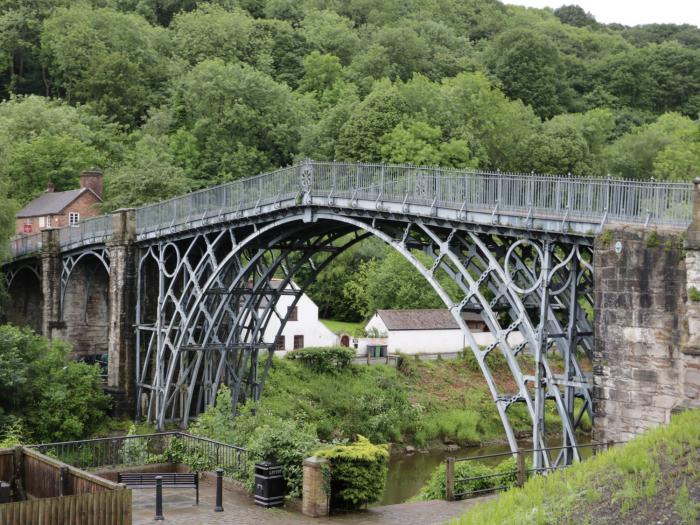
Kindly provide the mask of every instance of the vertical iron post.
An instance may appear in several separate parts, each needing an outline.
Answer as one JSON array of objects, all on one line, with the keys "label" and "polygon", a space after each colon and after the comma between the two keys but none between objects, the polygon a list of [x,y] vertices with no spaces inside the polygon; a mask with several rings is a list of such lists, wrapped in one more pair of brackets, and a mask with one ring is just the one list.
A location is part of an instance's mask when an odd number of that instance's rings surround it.
[{"label": "vertical iron post", "polygon": [[157,521],[162,521],[164,520],[162,504],[162,482],[163,484],[162,476],[155,476],[156,484],[156,508],[154,520]]},{"label": "vertical iron post", "polygon": [[217,512],[223,512],[222,498],[223,476],[223,468],[216,468],[216,505],[214,511]]}]

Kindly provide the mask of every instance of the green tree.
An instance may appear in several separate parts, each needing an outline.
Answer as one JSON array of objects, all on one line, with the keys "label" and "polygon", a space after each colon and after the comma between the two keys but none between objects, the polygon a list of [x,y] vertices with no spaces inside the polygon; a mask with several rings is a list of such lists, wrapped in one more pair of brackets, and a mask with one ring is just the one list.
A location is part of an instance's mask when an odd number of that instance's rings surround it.
[{"label": "green tree", "polygon": [[342,78],[343,68],[337,56],[326,54],[322,54],[317,51],[313,51],[305,57],[303,62],[304,68],[304,76],[298,89],[302,92],[312,92],[319,96]]},{"label": "green tree", "polygon": [[426,165],[461,168],[466,167],[476,167],[477,159],[472,159],[468,141],[461,139],[444,140],[442,131],[438,128],[421,121],[414,121],[409,124],[400,123],[390,132],[384,135],[381,140],[381,150],[382,160],[394,163],[408,163],[418,165]]},{"label": "green tree", "polygon": [[258,69],[268,74],[277,81],[285,83],[291,87],[296,87],[303,74],[303,60],[309,51],[309,45],[300,31],[296,30],[289,22],[280,20],[264,20],[258,19],[253,22],[255,30],[252,36],[251,45],[255,51],[253,61]]},{"label": "green tree", "polygon": [[538,115],[547,118],[559,113],[562,109],[561,98],[562,87],[561,80],[564,71],[560,52],[548,36],[529,29],[513,29],[504,32],[495,38],[487,55],[487,60],[504,87],[505,92],[509,97],[522,100],[526,104],[531,105]]},{"label": "green tree", "polygon": [[191,183],[186,177],[183,169],[175,164],[175,160],[167,144],[163,140],[146,134],[135,145],[134,149],[129,152],[123,162],[118,167],[107,169],[105,179],[105,197],[102,210],[107,211],[127,207],[134,207],[184,194],[190,189]]},{"label": "green tree", "polygon": [[251,42],[254,31],[253,19],[243,10],[228,11],[219,6],[210,4],[203,4],[193,11],[180,13],[175,16],[170,26],[175,54],[192,65],[207,59],[219,58],[227,62],[250,61],[252,57],[253,51]]},{"label": "green tree", "polygon": [[352,21],[330,10],[310,10],[306,14],[301,24],[302,34],[312,47],[322,53],[335,55],[340,58],[341,62],[345,65],[349,64],[353,56],[360,49],[360,37],[354,30]]},{"label": "green tree", "polygon": [[99,368],[69,359],[70,348],[61,341],[50,342],[27,329],[22,329],[4,324],[0,329],[0,411],[13,415],[21,420],[25,429],[33,441],[60,441],[84,438],[94,432],[105,419],[105,412],[109,406],[109,397],[101,391]]},{"label": "green tree", "polygon": [[53,86],[52,93],[64,95],[68,101],[94,104],[95,108],[123,124],[136,125],[144,115],[147,107],[161,100],[163,83],[167,74],[166,60],[162,52],[166,47],[167,35],[164,30],[150,25],[140,16],[122,13],[108,8],[93,9],[85,5],[56,9],[53,15],[44,22],[41,33],[41,48]]},{"label": "green tree", "polygon": [[[661,116],[655,122],[637,127],[627,134],[621,137],[605,149],[605,154],[612,174],[632,179],[647,179],[653,175],[679,174],[683,172],[683,168],[675,168],[669,163],[674,159],[681,161],[681,167],[687,154],[678,155],[679,151],[690,146],[698,141],[698,122],[676,113],[669,113]],[[657,156],[667,148],[671,148],[665,156],[660,159],[657,172],[654,166]]]},{"label": "green tree", "polygon": [[[377,309],[400,309],[445,308],[444,303],[426,280],[413,265],[399,253],[392,250],[382,260],[374,259],[361,263],[355,276],[346,285],[344,289],[344,295],[355,310],[361,312],[365,319],[369,318]],[[441,285],[447,289],[450,294],[458,294],[456,282],[445,277],[440,279]],[[425,265],[429,263],[424,256],[416,255]]]},{"label": "green tree", "polygon": [[403,120],[407,107],[404,99],[396,87],[387,81],[378,83],[369,95],[359,104],[354,109],[341,129],[336,145],[335,151],[337,159],[348,160],[378,161],[381,159],[380,144],[381,137],[392,130]]},{"label": "green tree", "polygon": [[175,115],[173,144],[177,144],[175,156],[179,163],[184,163],[186,157],[194,156],[188,176],[208,185],[253,175],[270,168],[289,164],[299,142],[298,109],[289,87],[276,82],[268,76],[244,64],[228,64],[218,60],[206,60],[196,65],[191,71],[176,81],[171,104]]},{"label": "green tree", "polygon": [[48,181],[54,182],[58,190],[70,189],[76,186],[80,170],[94,166],[104,166],[118,159],[122,152],[122,146],[115,126],[107,124],[103,118],[94,116],[86,107],[73,108],[60,101],[34,96],[13,98],[0,104],[0,169],[0,190],[4,189],[9,197],[23,203],[44,191]]},{"label": "green tree", "polygon": [[53,183],[57,191],[63,191],[77,187],[80,172],[88,168],[105,165],[105,157],[94,147],[86,144],[67,134],[51,135],[43,133],[35,139],[16,145],[9,156],[6,174],[8,180],[15,181],[11,189],[13,197],[23,202],[35,197],[41,188],[45,188],[49,182]]},{"label": "green tree", "polygon": [[593,15],[577,5],[564,5],[554,10],[555,15],[562,23],[578,27],[596,27],[598,24]]}]

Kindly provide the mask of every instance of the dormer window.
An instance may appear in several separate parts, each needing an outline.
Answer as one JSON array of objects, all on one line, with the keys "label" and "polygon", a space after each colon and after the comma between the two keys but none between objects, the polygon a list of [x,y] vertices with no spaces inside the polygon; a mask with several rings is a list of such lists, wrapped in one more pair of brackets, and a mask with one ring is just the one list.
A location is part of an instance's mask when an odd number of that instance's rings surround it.
[{"label": "dormer window", "polygon": [[70,212],[69,215],[69,226],[76,226],[78,223],[80,219],[80,214],[77,212]]}]

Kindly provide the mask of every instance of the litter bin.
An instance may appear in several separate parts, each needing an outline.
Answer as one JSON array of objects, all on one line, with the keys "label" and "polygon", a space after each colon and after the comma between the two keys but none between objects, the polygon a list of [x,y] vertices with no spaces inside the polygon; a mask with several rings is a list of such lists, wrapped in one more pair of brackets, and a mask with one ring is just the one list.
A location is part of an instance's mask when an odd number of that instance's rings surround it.
[{"label": "litter bin", "polygon": [[263,461],[255,464],[255,491],[254,500],[257,505],[265,507],[275,507],[284,505],[286,483],[283,476],[282,465],[268,461]]},{"label": "litter bin", "polygon": [[0,482],[0,504],[9,503],[10,501],[10,484],[6,482]]}]

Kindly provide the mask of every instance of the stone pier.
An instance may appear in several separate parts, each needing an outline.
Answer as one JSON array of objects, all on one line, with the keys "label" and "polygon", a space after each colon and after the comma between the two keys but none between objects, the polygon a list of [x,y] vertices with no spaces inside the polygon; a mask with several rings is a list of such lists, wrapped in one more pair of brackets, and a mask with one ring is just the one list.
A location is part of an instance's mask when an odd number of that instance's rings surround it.
[{"label": "stone pier", "polygon": [[596,239],[593,264],[595,271],[595,344],[593,360],[594,384],[595,439],[603,441],[625,441],[650,428],[669,421],[673,411],[700,407],[700,236],[693,232],[700,232],[700,185],[696,184],[695,213],[696,219],[686,235],[678,232],[641,228],[608,229]]}]

